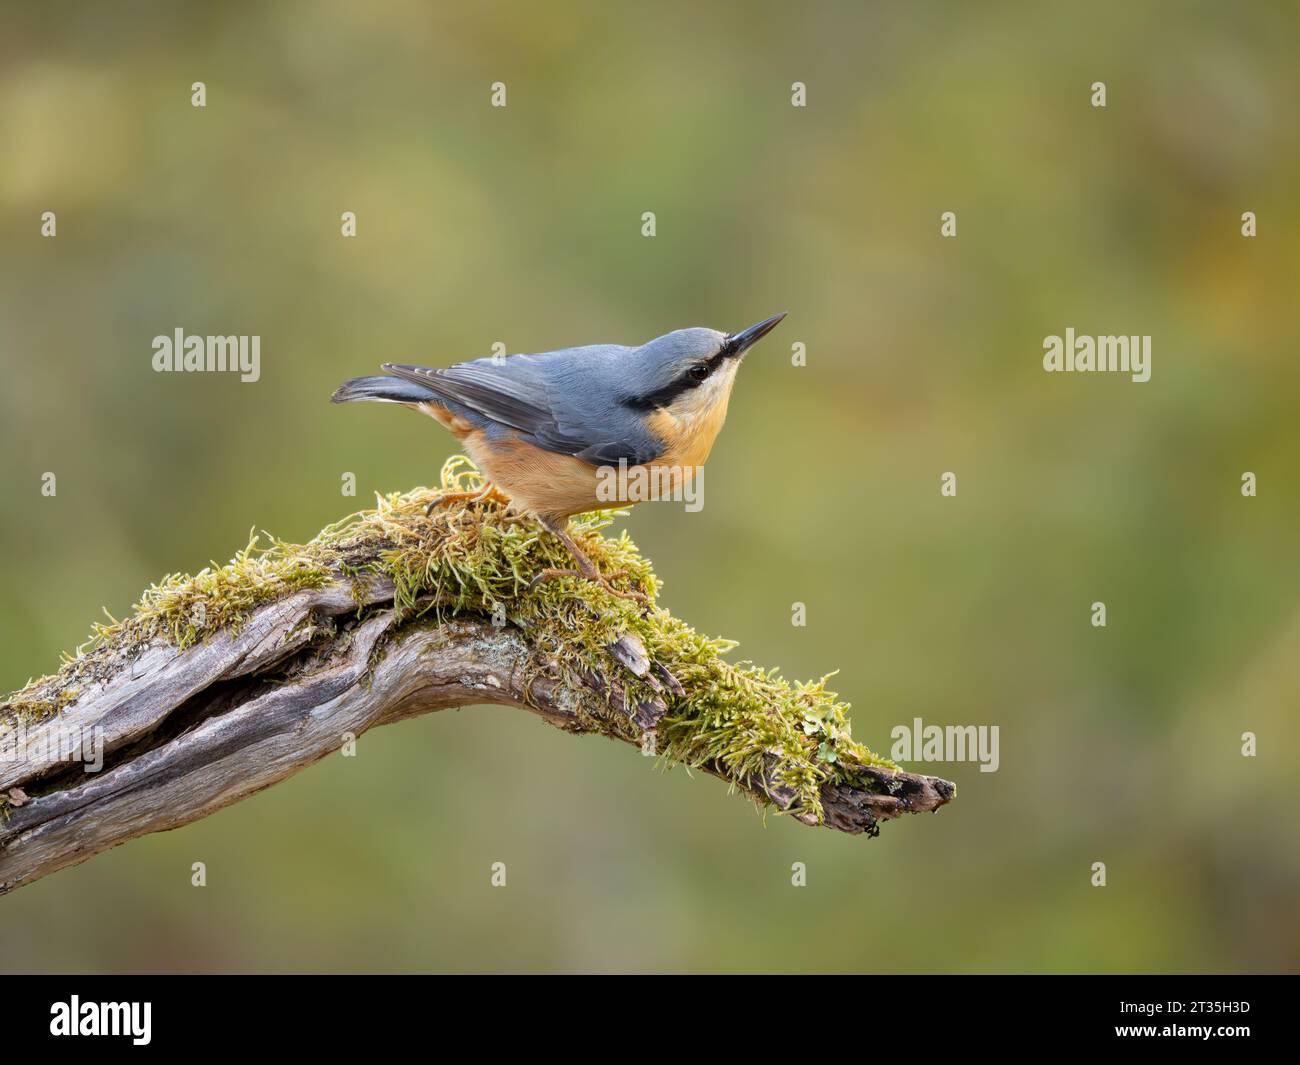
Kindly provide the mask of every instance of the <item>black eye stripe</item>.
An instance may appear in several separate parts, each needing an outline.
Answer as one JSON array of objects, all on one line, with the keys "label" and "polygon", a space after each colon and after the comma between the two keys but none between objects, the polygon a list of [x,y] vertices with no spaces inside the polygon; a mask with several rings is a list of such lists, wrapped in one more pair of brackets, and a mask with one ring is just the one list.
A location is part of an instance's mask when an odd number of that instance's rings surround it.
[{"label": "black eye stripe", "polygon": [[[722,365],[731,353],[728,344],[724,343],[721,350],[704,362],[694,364],[681,373],[677,378],[667,385],[649,394],[640,396],[620,396],[619,403],[626,408],[643,412],[648,412],[668,406],[683,394],[701,386],[707,378]],[[709,374],[704,378],[698,379],[692,376],[692,372],[702,367],[707,367]]]},{"label": "black eye stripe", "polygon": [[709,358],[706,362],[698,365],[706,367],[710,374],[717,370],[729,356],[730,352],[728,346],[724,345],[722,349],[717,353]]}]

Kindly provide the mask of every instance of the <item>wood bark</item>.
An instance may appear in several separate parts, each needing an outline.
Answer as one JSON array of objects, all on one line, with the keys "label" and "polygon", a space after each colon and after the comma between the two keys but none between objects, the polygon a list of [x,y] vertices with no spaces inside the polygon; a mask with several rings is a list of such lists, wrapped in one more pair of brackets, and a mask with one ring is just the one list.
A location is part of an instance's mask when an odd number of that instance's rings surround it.
[{"label": "wood bark", "polygon": [[[643,677],[654,668],[633,636],[612,647],[608,672],[584,677],[582,692],[547,676],[546,655],[524,630],[472,618],[402,626],[392,605],[393,586],[374,579],[359,601],[351,581],[340,577],[323,588],[300,591],[256,610],[239,628],[181,650],[159,639],[101,664],[94,682],[60,715],[28,729],[20,758],[0,761],[0,795],[10,799],[9,819],[0,823],[0,894],[139,836],[185,825],[293,775],[371,728],[444,708],[490,703],[527,709],[557,727],[575,732],[589,731],[590,713],[608,712],[609,696],[621,692],[621,670]],[[823,790],[826,826],[849,833],[876,833],[878,823],[906,813],[934,810],[951,799],[954,785],[938,778],[880,769],[871,775],[878,792],[829,786]],[[101,736],[105,763],[95,774],[66,757],[68,736]],[[741,786],[783,808],[791,797],[766,780],[749,780]],[[655,699],[639,707],[637,722],[651,729],[666,707]]]}]

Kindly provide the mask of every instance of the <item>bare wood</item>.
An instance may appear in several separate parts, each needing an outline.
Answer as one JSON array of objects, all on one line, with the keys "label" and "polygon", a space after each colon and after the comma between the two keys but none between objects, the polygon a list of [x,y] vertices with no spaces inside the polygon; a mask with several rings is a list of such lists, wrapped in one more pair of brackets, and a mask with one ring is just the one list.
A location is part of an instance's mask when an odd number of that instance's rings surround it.
[{"label": "bare wood", "polygon": [[[0,824],[0,894],[139,836],[182,826],[287,778],[371,728],[439,709],[489,703],[528,709],[557,727],[580,733],[593,714],[609,713],[609,696],[621,691],[620,669],[644,679],[656,669],[634,636],[612,646],[608,673],[586,675],[577,688],[550,674],[545,655],[522,629],[467,618],[436,625],[398,626],[391,583],[374,579],[361,598],[372,609],[359,621],[354,583],[341,577],[322,588],[298,592],[258,609],[235,633],[225,633],[181,651],[158,640],[109,665],[64,713],[30,730],[22,758],[0,762],[0,794],[12,798],[9,821]],[[826,826],[849,833],[875,833],[878,824],[907,812],[932,811],[951,800],[954,785],[938,778],[880,769],[870,772],[878,793],[828,785],[822,792]],[[105,759],[102,771],[92,774],[57,757],[57,729],[101,729]],[[784,808],[792,797],[767,780],[747,780],[739,786]],[[653,730],[666,705],[659,699],[641,703],[635,718],[641,729]],[[675,679],[661,674],[659,689],[671,698]]]}]

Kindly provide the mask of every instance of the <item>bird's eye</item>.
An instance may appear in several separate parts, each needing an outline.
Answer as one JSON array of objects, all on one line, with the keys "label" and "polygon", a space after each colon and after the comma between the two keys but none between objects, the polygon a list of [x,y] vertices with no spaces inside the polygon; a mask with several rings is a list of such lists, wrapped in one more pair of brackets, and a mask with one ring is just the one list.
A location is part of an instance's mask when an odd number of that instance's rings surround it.
[{"label": "bird's eye", "polygon": [[690,378],[697,382],[702,382],[710,376],[711,372],[711,367],[705,363],[700,363],[691,367],[688,372]]}]

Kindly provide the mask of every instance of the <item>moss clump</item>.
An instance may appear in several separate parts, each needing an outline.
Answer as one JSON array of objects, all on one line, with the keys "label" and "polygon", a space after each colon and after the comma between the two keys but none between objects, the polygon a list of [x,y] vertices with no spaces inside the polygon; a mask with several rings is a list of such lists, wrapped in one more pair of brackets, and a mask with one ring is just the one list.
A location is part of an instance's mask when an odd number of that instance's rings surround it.
[{"label": "moss clump", "polygon": [[46,693],[41,684],[50,679],[42,677],[40,681],[30,681],[26,687],[12,694],[4,701],[5,719],[0,725],[0,736],[8,724],[32,725],[55,716],[75,700],[79,690],[70,686],[60,686]]},{"label": "moss clump", "polygon": [[0,733],[21,724],[31,726],[56,715],[76,699],[81,685],[107,677],[121,657],[131,657],[157,637],[183,649],[196,641],[226,629],[235,630],[255,608],[301,588],[322,586],[333,579],[326,557],[273,539],[266,548],[260,547],[258,535],[250,534],[249,544],[222,567],[214,562],[195,575],[168,575],[145,591],[126,619],[93,624],[90,638],[77,648],[74,656],[65,655],[62,668],[54,675],[33,679],[22,689],[0,701]]},{"label": "moss clump", "polygon": [[650,601],[646,607],[577,578],[558,578],[529,589],[530,579],[543,567],[568,568],[572,562],[561,544],[533,522],[489,501],[451,501],[426,515],[425,506],[446,494],[476,491],[484,482],[467,460],[457,455],[443,467],[440,489],[395,493],[325,529],[306,546],[272,540],[262,549],[255,537],[227,566],[212,566],[193,577],[171,576],[147,590],[127,620],[96,626],[90,643],[54,677],[35,682],[15,698],[43,706],[47,717],[77,676],[92,672],[95,657],[121,654],[159,637],[180,647],[237,625],[258,606],[296,590],[350,577],[359,592],[373,578],[388,578],[395,586],[394,604],[407,624],[462,615],[497,617],[525,629],[542,669],[577,691],[590,674],[617,675],[624,680],[622,705],[580,712],[582,728],[632,740],[640,738],[631,713],[640,702],[658,695],[649,681],[637,679],[614,663],[606,648],[629,632],[640,638],[648,653],[680,681],[685,694],[664,697],[669,709],[657,728],[657,751],[670,763],[712,767],[762,802],[764,778],[793,794],[789,812],[822,818],[820,791],[826,783],[873,789],[862,773],[869,766],[894,766],[852,739],[846,706],[821,681],[792,684],[774,672],[724,658],[734,643],[703,636],[656,605],[659,587],[651,566],[625,533],[613,539],[600,534],[618,512],[599,512],[574,521],[571,532],[602,572],[627,571],[615,584],[623,590],[639,589]]},{"label": "moss clump", "polygon": [[124,640],[138,644],[160,636],[183,650],[200,638],[227,628],[235,628],[257,607],[300,589],[325,586],[332,578],[328,562],[319,552],[312,552],[272,539],[268,548],[259,547],[259,535],[250,532],[249,544],[223,567],[213,562],[196,575],[169,575],[146,590],[126,620],[94,625],[90,646]]}]

